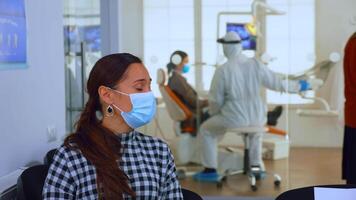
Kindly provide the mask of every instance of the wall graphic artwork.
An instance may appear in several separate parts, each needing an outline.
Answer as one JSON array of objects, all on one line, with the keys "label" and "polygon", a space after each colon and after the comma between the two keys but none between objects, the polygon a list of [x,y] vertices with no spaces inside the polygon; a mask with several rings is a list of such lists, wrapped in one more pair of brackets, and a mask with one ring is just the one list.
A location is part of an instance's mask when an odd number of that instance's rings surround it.
[{"label": "wall graphic artwork", "polygon": [[0,69],[13,69],[26,68],[27,47],[26,28],[26,20],[24,0],[0,0]]}]

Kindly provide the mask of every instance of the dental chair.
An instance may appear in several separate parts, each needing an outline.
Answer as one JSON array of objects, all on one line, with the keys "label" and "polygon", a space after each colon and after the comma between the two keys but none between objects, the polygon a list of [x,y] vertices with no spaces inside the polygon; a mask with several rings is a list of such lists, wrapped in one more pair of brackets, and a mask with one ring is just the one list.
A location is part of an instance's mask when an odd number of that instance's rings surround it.
[{"label": "dental chair", "polygon": [[[328,59],[315,64],[315,65],[308,69],[292,75],[288,75],[288,80],[308,80],[309,83],[311,83],[312,89],[315,91],[321,88],[326,81],[332,68],[339,62],[341,58],[339,54],[335,52],[330,54]],[[304,99],[312,100],[321,104],[323,106],[318,109],[298,109],[296,113],[300,116],[315,117],[338,117],[338,111],[331,109],[328,103],[325,99],[318,97],[312,97],[314,98],[307,97],[307,92],[302,92],[298,94]],[[267,64],[275,59],[271,57],[266,53],[261,56],[262,63]],[[285,77],[285,74],[279,74],[280,77]]]},{"label": "dental chair", "polygon": [[316,64],[309,69],[306,70],[295,74],[293,75],[289,75],[289,79],[294,80],[307,80],[313,77],[323,80],[325,82],[328,77],[330,71],[332,67],[336,66],[335,65],[340,59],[339,55],[337,53],[333,53],[329,55],[329,60],[322,61]]},{"label": "dental chair", "polygon": [[194,127],[187,126],[183,127],[180,126],[180,122],[187,120],[193,117],[193,113],[190,110],[175,94],[166,84],[167,79],[165,71],[162,69],[158,69],[157,74],[157,84],[159,85],[159,89],[162,96],[163,102],[164,102],[170,118],[174,121],[174,125],[173,129],[175,133],[177,140],[173,141],[166,141],[172,145],[175,143],[178,144],[175,149],[177,150],[178,164],[186,164],[192,161],[194,152],[195,152],[194,148],[196,147],[195,142],[196,138],[191,135],[195,132]]},{"label": "dental chair", "polygon": [[165,71],[162,69],[158,69],[157,74],[157,84],[158,82],[160,92],[169,114],[173,121],[183,121],[188,119],[192,117],[192,113],[187,107],[174,93],[169,87],[165,84],[167,80]]},{"label": "dental chair", "polygon": [[[331,53],[328,60],[323,61],[318,63],[309,69],[301,72],[294,75],[290,75],[288,79],[295,80],[310,80],[315,79],[321,80],[321,83],[316,84],[313,88],[313,90],[319,90],[326,81],[332,68],[338,63],[340,59],[340,55],[337,53]],[[321,104],[323,108],[317,109],[298,109],[296,113],[300,116],[309,116],[330,117],[338,117],[338,111],[331,109],[328,103],[325,99],[319,97],[315,97],[311,98],[306,96],[304,92],[299,94],[303,99],[307,99],[312,100]]]}]

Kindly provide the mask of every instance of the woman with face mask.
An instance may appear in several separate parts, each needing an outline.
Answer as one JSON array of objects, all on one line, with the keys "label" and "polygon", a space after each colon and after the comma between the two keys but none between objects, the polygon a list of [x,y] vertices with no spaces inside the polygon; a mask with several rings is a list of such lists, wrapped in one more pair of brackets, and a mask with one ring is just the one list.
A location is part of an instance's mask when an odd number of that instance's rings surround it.
[{"label": "woman with face mask", "polygon": [[209,116],[207,112],[202,112],[203,108],[208,107],[208,100],[199,99],[197,92],[193,88],[187,81],[183,74],[188,73],[190,68],[188,64],[189,60],[188,54],[182,51],[177,50],[170,56],[170,61],[167,65],[167,69],[170,76],[168,82],[169,87],[178,97],[194,114],[193,118],[185,121],[181,122],[181,128],[183,131],[187,127],[192,127],[191,132],[192,134],[196,134],[196,116],[200,114],[200,122],[205,121]]},{"label": "woman with face mask", "polygon": [[43,189],[43,199],[183,199],[180,186],[175,173],[175,167],[172,155],[168,146],[160,140],[143,134],[134,129],[149,123],[155,114],[156,108],[156,102],[150,88],[151,80],[147,70],[139,58],[127,53],[107,55],[96,62],[91,72],[87,83],[88,101],[76,125],[76,130],[66,138],[63,145],[58,150],[50,167]]}]

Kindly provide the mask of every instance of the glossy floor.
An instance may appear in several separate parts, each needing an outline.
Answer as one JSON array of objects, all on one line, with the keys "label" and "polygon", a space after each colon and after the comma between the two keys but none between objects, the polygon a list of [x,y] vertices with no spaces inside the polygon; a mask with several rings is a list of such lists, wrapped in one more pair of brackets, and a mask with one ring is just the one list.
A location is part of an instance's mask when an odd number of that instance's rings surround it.
[{"label": "glossy floor", "polygon": [[314,185],[339,184],[345,183],[341,179],[341,162],[342,150],[339,148],[291,148],[289,159],[278,160],[276,161],[265,160],[265,164],[268,172],[277,172],[283,179],[280,188],[275,188],[273,182],[273,176],[268,176],[263,180],[257,183],[259,189],[255,192],[252,192],[249,185],[247,177],[243,175],[236,175],[229,177],[220,190],[214,183],[205,183],[197,182],[189,178],[180,180],[182,187],[189,189],[196,192],[202,196],[255,196],[276,197],[281,193],[290,189]]}]

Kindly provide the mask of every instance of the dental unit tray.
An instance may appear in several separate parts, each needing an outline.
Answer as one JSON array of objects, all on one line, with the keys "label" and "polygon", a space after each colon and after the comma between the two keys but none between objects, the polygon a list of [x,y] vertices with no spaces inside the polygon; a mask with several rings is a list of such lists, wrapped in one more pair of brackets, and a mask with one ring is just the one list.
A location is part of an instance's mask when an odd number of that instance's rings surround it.
[{"label": "dental unit tray", "polygon": [[[336,53],[331,53],[329,57],[329,60],[318,63],[316,65],[309,69],[295,75],[289,76],[289,79],[294,80],[307,80],[313,78],[321,79],[325,82],[327,79],[332,67],[334,67],[336,63],[340,60],[340,55]],[[314,100],[314,101],[319,103],[322,105],[322,109],[298,109],[296,113],[300,116],[306,116],[313,117],[317,116],[322,117],[338,117],[338,111],[334,110],[331,110],[329,105],[328,102],[324,99],[319,97],[309,98],[305,96],[305,93],[300,93],[301,97],[304,99]]]}]

